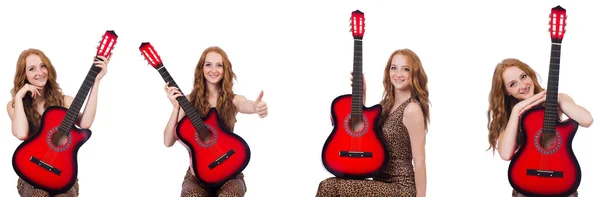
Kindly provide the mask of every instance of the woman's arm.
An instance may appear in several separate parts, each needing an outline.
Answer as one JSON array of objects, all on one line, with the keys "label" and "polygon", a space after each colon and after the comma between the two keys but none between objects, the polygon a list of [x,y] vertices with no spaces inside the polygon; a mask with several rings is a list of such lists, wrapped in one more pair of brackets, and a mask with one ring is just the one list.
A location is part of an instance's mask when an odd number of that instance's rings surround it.
[{"label": "woman's arm", "polygon": [[572,98],[566,94],[562,93],[559,93],[558,98],[558,104],[561,110],[570,118],[576,121],[580,124],[580,126],[587,128],[591,126],[593,122],[593,119],[589,111],[582,107],[576,104]]},{"label": "woman's arm", "polygon": [[546,91],[544,90],[516,104],[511,110],[509,120],[504,130],[500,132],[498,139],[498,151],[502,159],[507,161],[511,159],[515,152],[517,143],[517,139],[519,123],[520,117],[524,112],[541,103],[546,100]]},{"label": "woman's arm", "polygon": [[520,109],[512,108],[515,109],[511,113],[509,120],[504,130],[505,131],[500,132],[498,139],[498,152],[502,160],[508,161],[511,160],[512,156],[513,156],[516,149],[516,144],[518,132],[518,128],[520,115],[519,113]]},{"label": "woman's arm", "polygon": [[[165,86],[165,90],[167,93],[169,99],[173,105],[173,110],[171,115],[168,121],[164,131],[164,144],[166,147],[170,147],[174,145],[174,144],[178,139],[177,135],[175,134],[175,130],[178,122],[186,115],[183,109],[181,108],[176,100],[177,97],[182,96],[182,93],[175,87],[168,87],[168,82]],[[190,100],[190,96],[186,95],[186,99]]]},{"label": "woman's arm", "polygon": [[22,98],[28,93],[26,92],[31,92],[31,98],[35,99],[40,93],[39,91],[43,89],[42,87],[39,87],[28,84],[25,84],[22,88],[17,91],[13,97],[13,101],[9,101],[7,105],[7,111],[12,123],[12,134],[20,140],[24,140],[27,139],[29,132],[29,126],[27,118],[25,112]]},{"label": "woman's arm", "polygon": [[[89,129],[92,125],[94,121],[95,117],[96,114],[98,93],[99,81],[96,81],[93,86],[90,92],[90,94],[83,112],[79,115],[77,122],[77,125],[84,129]],[[69,108],[71,103],[72,105],[73,97],[67,96],[65,97],[69,97],[70,101],[72,101],[68,104]]]},{"label": "woman's arm", "polygon": [[[92,125],[94,121],[96,113],[97,106],[98,92],[99,85],[101,80],[107,71],[107,65],[110,60],[98,55],[99,60],[97,59],[94,60],[94,64],[101,69],[95,79],[93,86],[90,91],[90,94],[83,112],[78,118],[77,123],[81,128],[85,129],[89,129]],[[72,97],[71,100],[72,102]]]},{"label": "woman's arm", "polygon": [[166,147],[170,147],[174,145],[174,144],[178,139],[177,135],[175,135],[175,128],[179,120],[181,120],[185,114],[185,113],[181,107],[177,107],[179,108],[174,108],[167,124],[164,131],[164,144]]},{"label": "woman's arm", "polygon": [[13,105],[13,101],[9,101],[7,105],[7,111],[12,123],[12,132],[14,136],[20,140],[24,140],[28,138],[29,129],[28,120],[27,120],[23,105],[23,102],[21,98],[15,97],[14,102],[14,108]]},{"label": "woman's arm", "polygon": [[414,166],[415,174],[415,178],[417,193],[417,197],[425,197],[426,191],[426,165],[425,142],[424,117],[420,106],[416,103],[410,102],[405,110],[403,118],[403,122],[408,131],[410,139],[412,151]]},{"label": "woman's arm", "polygon": [[266,104],[262,99],[264,93],[261,91],[258,97],[255,101],[249,100],[245,97],[241,95],[235,95],[234,100],[233,98],[233,103],[237,109],[240,113],[249,114],[257,114],[262,118],[266,117],[268,113],[268,108]]}]

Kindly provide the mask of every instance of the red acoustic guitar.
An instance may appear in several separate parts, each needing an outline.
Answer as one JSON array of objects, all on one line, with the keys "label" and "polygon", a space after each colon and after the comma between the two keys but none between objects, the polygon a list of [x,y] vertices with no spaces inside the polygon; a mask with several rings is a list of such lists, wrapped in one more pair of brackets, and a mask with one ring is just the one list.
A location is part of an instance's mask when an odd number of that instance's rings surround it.
[{"label": "red acoustic guitar", "polygon": [[388,160],[388,153],[387,148],[381,137],[381,131],[377,125],[383,108],[378,104],[368,108],[363,105],[362,52],[362,41],[364,33],[364,15],[361,11],[357,10],[351,14],[351,31],[354,38],[354,57],[352,94],[348,94],[339,96],[333,100],[331,108],[333,130],[325,142],[322,152],[322,161],[325,168],[336,177],[354,179],[361,179],[373,177],[383,169]]},{"label": "red acoustic guitar", "polygon": [[551,53],[545,106],[534,108],[524,113],[520,121],[520,126],[523,143],[512,159],[508,171],[509,182],[514,189],[527,196],[567,196],[575,192],[580,184],[581,176],[581,169],[572,148],[572,142],[578,128],[579,123],[572,119],[560,122],[557,112],[558,88],[560,63],[561,45],[565,31],[566,21],[566,10],[560,6],[551,9],[550,19]]},{"label": "red acoustic guitar", "polygon": [[[186,114],[178,123],[176,130],[176,134],[181,142],[188,151],[190,156],[190,167],[193,173],[199,181],[208,186],[216,186],[224,184],[228,180],[233,178],[244,170],[249,163],[251,154],[249,146],[244,139],[225,128],[219,117],[216,109],[212,107],[205,117],[201,117],[184,95],[176,99]],[[160,74],[165,82],[169,82],[169,86],[179,88],[163,64],[161,58],[149,42],[143,42],[139,48],[145,58]]]},{"label": "red acoustic guitar", "polygon": [[[102,69],[93,64],[72,103],[68,109],[61,106],[52,106],[47,108],[42,115],[39,131],[20,144],[16,149],[12,158],[13,168],[20,178],[35,187],[46,191],[52,194],[63,193],[70,189],[74,184],[77,178],[78,172],[77,155],[80,148],[91,136],[91,130],[79,128],[75,123],[81,108],[94,82],[97,75]],[[116,43],[118,37],[113,30],[108,30],[104,35],[97,49],[97,56],[109,57]]]}]

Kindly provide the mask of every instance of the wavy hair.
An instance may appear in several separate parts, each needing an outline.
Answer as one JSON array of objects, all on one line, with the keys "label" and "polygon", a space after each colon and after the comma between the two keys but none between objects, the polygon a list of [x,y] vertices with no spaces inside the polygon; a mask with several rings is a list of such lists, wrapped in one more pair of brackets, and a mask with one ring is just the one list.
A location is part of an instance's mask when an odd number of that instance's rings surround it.
[{"label": "wavy hair", "polygon": [[202,115],[206,115],[211,107],[207,100],[208,94],[205,78],[203,70],[205,64],[207,53],[214,52],[220,54],[223,62],[223,77],[217,86],[217,90],[219,94],[216,107],[218,113],[221,119],[230,130],[232,130],[236,121],[235,117],[237,113],[237,109],[233,103],[233,99],[235,95],[233,92],[233,80],[237,78],[232,69],[232,65],[225,51],[221,48],[217,46],[211,46],[204,50],[199,60],[195,69],[194,82],[194,86],[191,94],[191,104],[197,109],[199,109]]},{"label": "wavy hair", "polygon": [[[14,98],[16,93],[28,82],[26,74],[26,58],[31,55],[35,55],[39,56],[42,62],[46,66],[47,72],[47,81],[43,90],[46,100],[44,104],[44,110],[50,106],[64,106],[64,95],[59,85],[56,80],[57,76],[56,71],[50,60],[41,50],[31,48],[23,51],[19,57],[16,66],[13,88],[11,89],[12,101],[12,106],[14,109]],[[29,129],[29,136],[33,135],[39,130],[41,115],[36,110],[36,105],[34,102],[30,92],[28,92],[23,99],[24,110],[28,121]]]},{"label": "wavy hair", "polygon": [[[489,107],[487,113],[488,124],[487,126],[489,131],[488,136],[489,146],[487,150],[492,149],[494,153],[497,148],[497,140],[501,132],[505,129],[512,111],[512,108],[520,101],[508,94],[502,76],[503,73],[507,68],[515,66],[526,73],[525,74],[531,78],[534,84],[534,93],[536,94],[544,90],[542,88],[539,84],[536,73],[530,66],[519,60],[514,58],[507,58],[497,64],[493,76],[491,89],[489,95]],[[516,146],[520,146],[522,143],[522,137],[518,134]]]},{"label": "wavy hair", "polygon": [[399,54],[405,56],[408,64],[410,78],[411,94],[419,104],[423,114],[425,131],[427,131],[430,119],[429,98],[429,93],[427,85],[428,80],[420,59],[415,52],[409,49],[400,49],[395,51],[390,55],[385,68],[383,82],[384,87],[383,98],[380,103],[383,107],[381,122],[382,124],[387,119],[395,101],[394,88],[390,80],[390,70],[392,61],[394,56]]}]

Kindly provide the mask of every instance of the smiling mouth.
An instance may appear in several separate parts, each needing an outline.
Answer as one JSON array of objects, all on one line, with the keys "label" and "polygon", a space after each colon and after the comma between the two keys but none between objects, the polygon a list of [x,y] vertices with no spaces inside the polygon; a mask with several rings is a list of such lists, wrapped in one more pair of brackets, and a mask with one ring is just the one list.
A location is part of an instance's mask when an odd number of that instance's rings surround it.
[{"label": "smiling mouth", "polygon": [[521,93],[522,94],[529,94],[530,92],[531,86],[529,86],[526,90]]}]

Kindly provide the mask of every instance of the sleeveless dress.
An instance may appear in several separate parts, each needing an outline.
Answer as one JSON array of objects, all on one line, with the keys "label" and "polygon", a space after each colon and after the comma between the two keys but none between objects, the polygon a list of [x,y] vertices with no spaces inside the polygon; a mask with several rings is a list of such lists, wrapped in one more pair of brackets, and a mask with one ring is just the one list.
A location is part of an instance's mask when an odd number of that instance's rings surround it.
[{"label": "sleeveless dress", "polygon": [[382,132],[382,137],[388,148],[390,158],[386,167],[381,174],[371,180],[359,180],[343,179],[335,177],[328,178],[320,182],[316,196],[321,197],[348,196],[355,196],[359,197],[375,196],[412,197],[416,196],[416,191],[415,176],[412,161],[412,153],[411,144],[408,132],[402,121],[404,110],[410,102],[415,102],[414,98],[412,97],[405,101],[396,109],[390,114],[388,119],[384,122]]},{"label": "sleeveless dress", "polygon": [[26,182],[20,178],[18,179],[17,188],[18,192],[21,197],[78,197],[79,195],[79,189],[78,178],[72,188],[66,192],[61,194],[51,195],[47,192],[43,190],[39,189],[36,188]]}]

